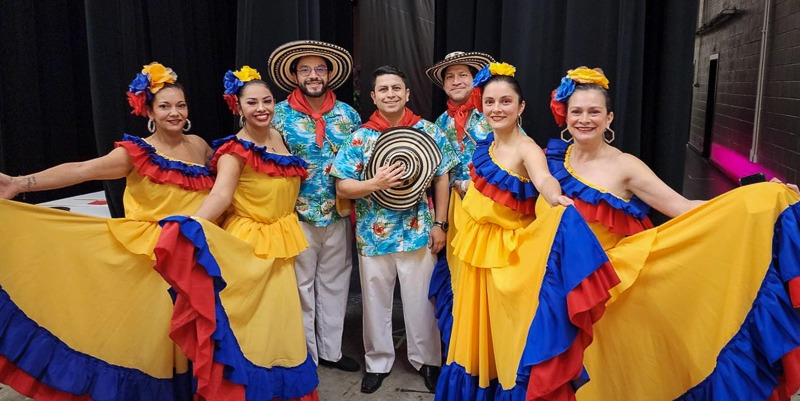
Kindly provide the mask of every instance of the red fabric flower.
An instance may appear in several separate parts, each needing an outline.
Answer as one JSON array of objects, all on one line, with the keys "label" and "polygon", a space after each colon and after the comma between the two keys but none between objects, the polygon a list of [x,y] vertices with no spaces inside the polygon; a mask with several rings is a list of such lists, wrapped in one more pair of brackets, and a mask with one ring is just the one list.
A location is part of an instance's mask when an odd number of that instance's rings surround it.
[{"label": "red fabric flower", "polygon": [[558,126],[564,126],[566,123],[566,107],[565,103],[557,101],[555,99],[556,90],[553,90],[551,94],[551,100],[550,105],[551,111]]},{"label": "red fabric flower", "polygon": [[146,104],[146,100],[144,92],[139,92],[138,94],[134,94],[130,92],[126,92],[127,97],[129,105],[133,108],[131,114],[147,117]]},{"label": "red fabric flower", "polygon": [[231,110],[234,115],[238,115],[238,109],[237,105],[238,103],[238,99],[236,95],[234,94],[225,94],[223,96],[230,110]]}]

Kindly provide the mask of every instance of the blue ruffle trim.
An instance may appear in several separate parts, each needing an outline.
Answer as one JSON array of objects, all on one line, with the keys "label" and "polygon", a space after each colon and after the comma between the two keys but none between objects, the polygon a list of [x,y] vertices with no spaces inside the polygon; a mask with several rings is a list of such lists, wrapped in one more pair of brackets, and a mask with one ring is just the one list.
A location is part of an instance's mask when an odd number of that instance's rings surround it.
[{"label": "blue ruffle trim", "polygon": [[444,250],[439,255],[438,259],[433,271],[429,287],[428,298],[434,298],[435,317],[437,318],[437,324],[441,335],[443,346],[442,348],[444,357],[446,358],[454,319],[452,314],[453,300],[452,284],[450,270]]},{"label": "blue ruffle trim", "polygon": [[[553,241],[547,263],[547,267],[539,294],[539,305],[530,326],[526,344],[518,366],[516,385],[511,389],[503,390],[495,380],[488,388],[479,388],[477,378],[468,374],[463,367],[455,363],[448,364],[443,368],[437,388],[437,400],[459,401],[466,400],[521,401],[525,400],[532,365],[542,363],[567,351],[573,344],[579,332],[570,319],[567,303],[569,293],[609,261],[607,256],[578,211],[573,207],[568,207],[564,211]],[[584,368],[579,378],[572,382],[573,388],[577,389],[589,380]],[[441,301],[437,298],[437,308]]]},{"label": "blue ruffle trim", "polygon": [[316,372],[316,366],[310,355],[303,363],[295,367],[278,367],[268,368],[256,365],[245,357],[231,328],[228,317],[221,302],[219,294],[226,286],[218,264],[211,253],[201,224],[187,216],[170,216],[158,222],[161,226],[170,221],[180,224],[181,233],[195,246],[195,257],[213,279],[215,292],[216,328],[212,338],[215,342],[214,360],[226,366],[224,375],[227,380],[245,386],[246,400],[263,400],[300,398],[315,390],[319,382]]},{"label": "blue ruffle trim", "polygon": [[718,401],[738,399],[747,400],[767,400],[778,385],[778,377],[784,374],[781,358],[790,351],[800,346],[800,313],[794,309],[783,283],[800,275],[800,203],[796,203],[782,212],[776,224],[773,242],[773,260],[751,309],[739,330],[719,354],[716,367],[708,377],[677,399],[688,401]]},{"label": "blue ruffle trim", "polygon": [[478,378],[469,374],[463,367],[455,363],[451,363],[443,367],[437,384],[436,393],[436,400],[445,400],[452,401],[456,400],[467,401],[525,401],[527,389],[527,378],[522,384],[518,378],[517,385],[508,390],[503,390],[496,379],[490,382],[488,387],[480,387],[478,383]]},{"label": "blue ruffle trim", "polygon": [[257,146],[253,142],[241,139],[234,135],[229,136],[212,141],[212,147],[215,153],[219,147],[230,141],[235,141],[242,145],[246,150],[255,152],[260,157],[262,161],[270,161],[282,166],[297,166],[307,168],[308,165],[306,161],[300,157],[293,155],[282,155],[269,152],[265,146]]},{"label": "blue ruffle trim", "polygon": [[145,400],[169,401],[180,400],[192,401],[192,385],[190,372],[178,375],[171,379],[154,378],[139,370],[110,364],[102,360],[72,349],[45,328],[41,327],[21,311],[4,290],[0,287],[0,353],[18,368],[42,383],[57,390],[79,396],[86,394],[95,400],[114,401]]},{"label": "blue ruffle trim", "polygon": [[625,214],[630,215],[639,220],[644,219],[650,211],[650,207],[638,198],[634,197],[628,202],[609,193],[600,191],[585,184],[570,174],[564,165],[566,152],[569,144],[559,139],[551,139],[548,143],[546,153],[548,165],[551,173],[560,183],[563,191],[568,197],[577,198],[596,206],[600,201],[604,201],[615,209],[622,210]]},{"label": "blue ruffle trim", "polygon": [[522,201],[529,199],[535,199],[539,194],[532,182],[528,181],[523,181],[507,172],[496,164],[489,153],[490,147],[494,140],[494,132],[488,134],[485,140],[479,142],[473,155],[472,163],[475,173],[479,176],[483,178],[489,183],[501,189],[510,193],[515,200]]},{"label": "blue ruffle trim", "polygon": [[782,281],[787,282],[800,276],[800,202],[792,205],[781,213],[776,223],[773,241],[773,262],[780,275]]},{"label": "blue ruffle trim", "polygon": [[142,149],[147,153],[152,164],[153,164],[164,170],[172,170],[177,171],[189,177],[208,176],[212,176],[211,170],[206,166],[191,165],[183,162],[166,158],[158,154],[156,149],[139,137],[127,134],[123,134],[123,141],[128,141],[133,143]]}]

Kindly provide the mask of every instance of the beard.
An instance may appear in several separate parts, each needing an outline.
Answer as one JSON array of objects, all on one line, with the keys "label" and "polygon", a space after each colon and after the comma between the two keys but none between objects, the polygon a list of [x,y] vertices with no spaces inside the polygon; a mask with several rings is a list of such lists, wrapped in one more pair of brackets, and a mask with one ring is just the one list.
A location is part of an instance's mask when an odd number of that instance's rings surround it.
[{"label": "beard", "polygon": [[315,98],[321,97],[325,94],[329,87],[327,83],[323,83],[321,89],[317,92],[313,92],[307,89],[308,82],[318,82],[322,83],[322,80],[317,80],[313,81],[307,81],[302,84],[297,86],[303,94],[308,97]]}]

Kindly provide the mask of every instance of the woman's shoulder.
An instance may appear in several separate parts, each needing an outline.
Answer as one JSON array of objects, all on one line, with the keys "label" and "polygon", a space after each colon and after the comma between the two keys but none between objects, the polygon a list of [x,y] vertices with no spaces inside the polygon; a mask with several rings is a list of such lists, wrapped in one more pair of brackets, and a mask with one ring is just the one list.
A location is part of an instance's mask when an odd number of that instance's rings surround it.
[{"label": "woman's shoulder", "polygon": [[651,170],[643,161],[636,156],[632,154],[624,152],[615,148],[614,149],[615,153],[610,156],[609,159],[614,166],[620,171],[629,176],[634,176],[640,173],[650,172]]},{"label": "woman's shoulder", "polygon": [[534,146],[539,149],[543,148],[532,138],[526,135],[523,135],[522,138],[521,142],[521,146],[529,147]]},{"label": "woman's shoulder", "polygon": [[544,157],[543,149],[534,139],[527,136],[524,136],[518,145],[517,149],[520,155],[524,155],[532,153],[542,154]]}]

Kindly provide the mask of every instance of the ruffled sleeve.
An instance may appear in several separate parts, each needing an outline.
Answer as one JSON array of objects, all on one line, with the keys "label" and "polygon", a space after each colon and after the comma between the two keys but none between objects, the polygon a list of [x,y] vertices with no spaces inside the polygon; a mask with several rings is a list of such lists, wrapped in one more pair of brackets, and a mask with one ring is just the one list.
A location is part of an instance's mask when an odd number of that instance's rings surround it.
[{"label": "ruffled sleeve", "polygon": [[214,182],[211,171],[208,167],[184,162],[167,158],[159,154],[155,148],[140,138],[125,133],[122,141],[115,142],[114,146],[124,148],[128,153],[134,166],[139,174],[158,184],[173,184],[190,191],[210,190]]},{"label": "ruffled sleeve", "polygon": [[292,155],[283,155],[272,153],[267,151],[266,147],[256,145],[252,142],[240,139],[234,135],[213,141],[214,155],[211,161],[211,167],[212,171],[216,171],[218,161],[221,156],[227,154],[232,154],[237,156],[257,172],[271,176],[290,177],[301,177],[301,179],[305,179],[307,175],[307,164],[302,158]]},{"label": "ruffled sleeve", "polygon": [[607,192],[595,188],[580,180],[570,169],[566,162],[569,149],[569,144],[557,139],[553,139],[548,142],[546,153],[548,165],[551,173],[559,182],[564,193],[575,201],[575,206],[586,221],[598,223],[607,227],[613,233],[624,235],[630,235],[654,227],[647,215],[651,207],[635,197],[629,200],[625,200]]},{"label": "ruffled sleeve", "polygon": [[507,171],[497,164],[490,153],[490,148],[494,140],[494,134],[490,133],[485,140],[480,142],[475,150],[470,168],[470,175],[476,189],[486,196],[501,204],[521,213],[528,214],[533,214],[535,210],[535,202],[539,194],[532,182]]}]

